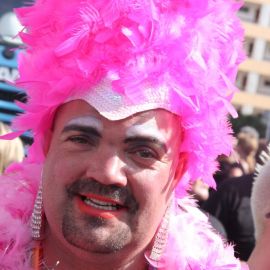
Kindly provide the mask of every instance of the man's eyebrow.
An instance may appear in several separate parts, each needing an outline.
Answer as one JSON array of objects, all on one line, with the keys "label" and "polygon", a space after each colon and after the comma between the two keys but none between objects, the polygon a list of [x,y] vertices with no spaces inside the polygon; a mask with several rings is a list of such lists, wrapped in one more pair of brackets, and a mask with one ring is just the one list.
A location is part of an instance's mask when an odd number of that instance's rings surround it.
[{"label": "man's eyebrow", "polygon": [[68,124],[63,128],[62,133],[68,132],[71,131],[78,131],[89,134],[93,135],[97,137],[101,138],[101,134],[100,133],[95,127],[82,125],[80,124]]},{"label": "man's eyebrow", "polygon": [[154,144],[161,148],[162,148],[166,153],[168,149],[166,143],[162,141],[158,138],[153,136],[141,135],[133,135],[135,136],[131,136],[125,139],[124,142],[125,144],[132,143],[149,143]]}]

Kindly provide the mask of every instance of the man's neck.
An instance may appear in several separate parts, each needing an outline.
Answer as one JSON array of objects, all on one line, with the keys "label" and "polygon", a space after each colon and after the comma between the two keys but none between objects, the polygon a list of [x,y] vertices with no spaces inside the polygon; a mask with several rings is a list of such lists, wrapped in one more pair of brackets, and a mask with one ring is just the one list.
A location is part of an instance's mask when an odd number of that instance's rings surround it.
[{"label": "man's neck", "polygon": [[144,270],[148,269],[148,268],[143,252],[135,256],[125,257],[127,256],[121,256],[120,253],[106,254],[90,254],[88,257],[86,252],[84,251],[81,252],[77,250],[75,254],[66,249],[63,249],[60,243],[49,236],[44,242],[43,248],[44,248],[43,252],[44,256],[43,260],[46,265],[47,269],[66,270],[108,270],[106,269],[115,270]]}]

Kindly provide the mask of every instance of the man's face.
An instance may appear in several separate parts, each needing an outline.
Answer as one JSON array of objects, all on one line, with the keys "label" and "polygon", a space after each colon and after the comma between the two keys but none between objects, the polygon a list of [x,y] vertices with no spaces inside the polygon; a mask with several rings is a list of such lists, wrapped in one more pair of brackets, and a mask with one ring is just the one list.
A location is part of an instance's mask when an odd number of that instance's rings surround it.
[{"label": "man's face", "polygon": [[44,205],[45,214],[49,225],[49,233],[63,245],[70,249],[75,249],[91,253],[109,254],[118,251],[143,250],[151,241],[168,205],[171,193],[181,175],[182,162],[179,162],[180,133],[180,122],[176,116],[164,110],[155,110],[139,113],[123,120],[111,121],[103,117],[92,107],[83,101],[76,100],[63,105],[57,112],[43,173]]}]

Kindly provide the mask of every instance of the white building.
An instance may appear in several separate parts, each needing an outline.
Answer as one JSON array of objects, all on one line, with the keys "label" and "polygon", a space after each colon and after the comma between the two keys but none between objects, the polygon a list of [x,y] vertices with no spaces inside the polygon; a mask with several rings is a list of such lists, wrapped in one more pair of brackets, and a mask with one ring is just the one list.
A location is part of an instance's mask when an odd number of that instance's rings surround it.
[{"label": "white building", "polygon": [[247,114],[251,114],[257,111],[270,111],[270,0],[246,0],[244,5],[240,11],[239,16],[243,23],[246,33],[245,47],[247,52],[248,58],[240,67],[237,82],[238,86],[242,91],[236,95],[233,101],[236,106],[241,107],[242,113]]}]

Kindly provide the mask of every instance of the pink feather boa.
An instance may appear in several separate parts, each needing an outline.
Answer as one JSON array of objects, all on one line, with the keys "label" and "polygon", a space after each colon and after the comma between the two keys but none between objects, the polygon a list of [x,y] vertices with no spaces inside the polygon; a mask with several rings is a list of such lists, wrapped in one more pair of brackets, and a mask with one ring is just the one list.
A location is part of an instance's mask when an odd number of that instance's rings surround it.
[{"label": "pink feather boa", "polygon": [[31,238],[30,219],[39,182],[41,169],[40,171],[41,166],[34,164],[13,164],[4,175],[0,176],[0,258],[0,270],[30,270],[30,258],[32,245]]},{"label": "pink feather boa", "polygon": [[[241,269],[240,263],[233,255],[233,248],[224,244],[222,239],[217,234],[213,232],[209,224],[205,215],[197,209],[193,201],[188,198],[184,198],[176,201],[174,210],[170,220],[169,239],[168,244],[163,257],[159,265],[158,269],[167,270],[181,269],[182,270],[200,270],[204,269],[213,270],[234,270]],[[39,182],[41,169],[41,165],[26,163],[19,165],[13,165],[5,176],[0,176],[0,269],[5,270],[31,270],[30,261],[31,249],[33,245],[30,232],[30,218]]]}]

